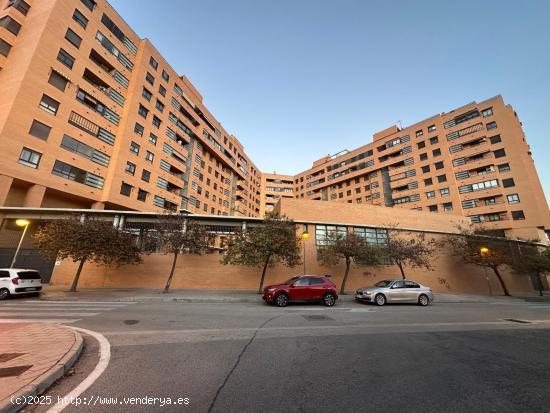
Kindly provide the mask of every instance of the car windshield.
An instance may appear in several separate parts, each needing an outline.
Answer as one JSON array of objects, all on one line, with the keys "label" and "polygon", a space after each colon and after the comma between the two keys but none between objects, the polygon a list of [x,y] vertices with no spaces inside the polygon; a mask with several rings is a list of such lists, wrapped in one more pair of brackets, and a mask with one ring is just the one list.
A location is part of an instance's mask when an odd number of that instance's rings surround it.
[{"label": "car windshield", "polygon": [[296,281],[299,277],[295,276],[296,277],[293,277],[284,282],[283,284],[288,285],[290,285]]},{"label": "car windshield", "polygon": [[374,287],[385,288],[389,287],[391,285],[392,281],[390,280],[384,280],[375,284]]}]

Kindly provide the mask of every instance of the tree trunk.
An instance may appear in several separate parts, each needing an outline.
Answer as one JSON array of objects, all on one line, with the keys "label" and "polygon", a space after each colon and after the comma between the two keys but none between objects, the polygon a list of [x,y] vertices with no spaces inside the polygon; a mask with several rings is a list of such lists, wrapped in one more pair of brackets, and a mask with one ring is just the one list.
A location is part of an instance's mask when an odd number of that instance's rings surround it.
[{"label": "tree trunk", "polygon": [[347,278],[349,273],[350,265],[350,258],[348,257],[346,257],[346,267],[344,275],[341,286],[340,293],[341,295],[345,295],[345,284],[346,286]]},{"label": "tree trunk", "polygon": [[505,296],[510,296],[509,292],[505,284],[497,267],[494,267],[492,268],[499,281],[502,288]]},{"label": "tree trunk", "polygon": [[85,262],[86,262],[87,258],[83,258],[80,262],[74,279],[70,289],[70,292],[76,292],[77,287],[78,283],[81,273],[83,267]]},{"label": "tree trunk", "polygon": [[403,269],[403,264],[401,262],[397,262],[397,266],[399,267],[402,277],[403,280],[407,278],[406,277]]},{"label": "tree trunk", "polygon": [[172,264],[170,274],[166,283],[166,285],[163,291],[163,293],[168,293],[170,288],[175,270],[177,260],[178,256],[178,252],[175,252],[174,255]]},{"label": "tree trunk", "polygon": [[260,283],[258,291],[258,294],[262,294],[263,290],[263,286],[266,273],[270,258],[271,255],[269,255],[266,260],[264,264],[261,276]]}]

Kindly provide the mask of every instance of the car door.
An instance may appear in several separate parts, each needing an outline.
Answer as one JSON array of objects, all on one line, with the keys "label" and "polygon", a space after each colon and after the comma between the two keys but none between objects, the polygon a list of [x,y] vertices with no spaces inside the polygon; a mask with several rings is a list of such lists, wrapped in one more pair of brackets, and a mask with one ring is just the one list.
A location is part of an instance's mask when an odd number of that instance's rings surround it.
[{"label": "car door", "polygon": [[318,277],[309,277],[309,287],[307,293],[307,298],[305,299],[312,300],[319,300],[323,297],[325,290],[326,292],[326,287],[323,279]]},{"label": "car door", "polygon": [[1,288],[5,288],[9,289],[10,283],[10,272],[7,270],[0,270],[0,290]]},{"label": "car door", "polygon": [[18,271],[17,276],[19,279],[18,288],[27,288],[28,291],[39,290],[39,287],[41,287],[41,279],[40,275],[37,271],[30,270],[26,271]]},{"label": "car door", "polygon": [[289,289],[290,299],[294,301],[299,301],[306,300],[307,298],[309,286],[309,277],[302,277],[295,281]]},{"label": "car door", "polygon": [[400,280],[398,280],[393,283],[389,291],[389,301],[392,302],[401,302],[405,300],[406,300],[406,286],[404,281]]},{"label": "car door", "polygon": [[405,296],[405,300],[408,302],[417,302],[420,289],[420,285],[414,282],[410,281],[405,281],[406,291]]}]

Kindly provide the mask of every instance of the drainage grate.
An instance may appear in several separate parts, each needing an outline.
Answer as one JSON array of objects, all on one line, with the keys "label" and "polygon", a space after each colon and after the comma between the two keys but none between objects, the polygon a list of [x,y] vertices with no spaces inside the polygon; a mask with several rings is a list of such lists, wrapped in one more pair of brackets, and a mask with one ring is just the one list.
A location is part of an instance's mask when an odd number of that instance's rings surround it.
[{"label": "drainage grate", "polygon": [[20,375],[27,370],[33,366],[31,365],[24,365],[22,366],[17,366],[5,368],[0,368],[0,378],[11,377],[19,376]]},{"label": "drainage grate", "polygon": [[140,322],[138,321],[140,320],[123,320],[124,324],[129,325],[134,325]]},{"label": "drainage grate", "polygon": [[324,315],[303,315],[302,317],[306,319],[307,320],[312,321],[329,320],[333,320],[332,318]]},{"label": "drainage grate", "polygon": [[517,323],[530,324],[531,322],[529,321],[517,319],[510,318],[506,318],[505,321],[508,321]]},{"label": "drainage grate", "polygon": [[2,353],[4,354],[0,354],[0,362],[6,362],[11,360],[15,358],[25,354],[26,353]]}]

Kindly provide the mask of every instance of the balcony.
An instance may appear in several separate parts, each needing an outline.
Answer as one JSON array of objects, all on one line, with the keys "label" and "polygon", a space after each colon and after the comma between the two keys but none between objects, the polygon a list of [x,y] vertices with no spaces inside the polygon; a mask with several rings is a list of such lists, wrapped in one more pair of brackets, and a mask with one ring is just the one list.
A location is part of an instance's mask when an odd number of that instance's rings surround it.
[{"label": "balcony", "polygon": [[114,102],[120,106],[124,106],[125,99],[122,95],[112,88],[109,84],[105,82],[95,74],[86,68],[83,75],[83,79],[87,81],[88,83],[108,97]]},{"label": "balcony", "polygon": [[129,80],[119,72],[115,68],[114,66],[110,64],[107,60],[96,51],[92,49],[89,56],[90,60],[94,63],[102,70],[99,71],[100,75],[103,71],[111,77],[116,81],[122,86],[127,89],[129,85]]}]

